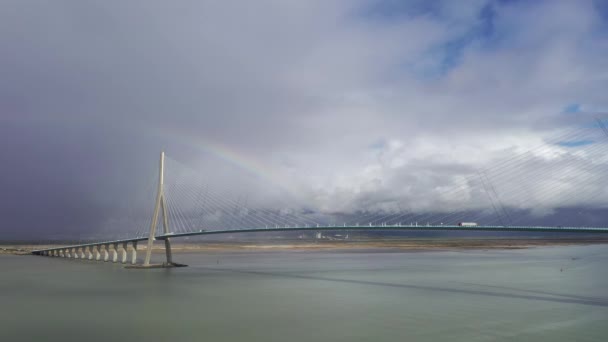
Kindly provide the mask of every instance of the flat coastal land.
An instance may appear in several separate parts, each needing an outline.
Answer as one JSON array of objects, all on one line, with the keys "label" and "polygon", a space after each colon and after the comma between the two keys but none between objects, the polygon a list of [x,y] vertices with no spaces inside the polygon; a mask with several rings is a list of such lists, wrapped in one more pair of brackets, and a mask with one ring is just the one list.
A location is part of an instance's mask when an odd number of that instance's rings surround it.
[{"label": "flat coastal land", "polygon": [[[608,244],[608,237],[582,237],[578,238],[451,238],[447,239],[439,238],[413,239],[378,239],[334,241],[308,241],[296,240],[266,241],[194,242],[183,242],[173,241],[172,246],[173,251],[177,253],[182,252],[230,251],[241,250],[300,250],[304,251],[359,250],[389,250],[412,251],[439,250],[482,249],[519,249],[549,246],[588,245],[597,244]],[[38,245],[28,244],[4,244],[0,243],[0,254],[29,254],[32,250],[66,246],[61,244]],[[162,250],[165,248],[158,242],[154,247],[155,250]],[[145,243],[140,243],[137,250],[145,250]]]}]

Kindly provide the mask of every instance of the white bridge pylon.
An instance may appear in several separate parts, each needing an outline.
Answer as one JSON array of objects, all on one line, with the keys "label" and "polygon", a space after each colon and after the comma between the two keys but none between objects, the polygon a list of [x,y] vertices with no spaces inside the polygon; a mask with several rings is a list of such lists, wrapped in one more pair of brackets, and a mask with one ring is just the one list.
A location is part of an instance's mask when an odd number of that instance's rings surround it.
[{"label": "white bridge pylon", "polygon": [[159,217],[162,213],[163,236],[169,234],[169,227],[168,222],[167,207],[165,199],[164,186],[164,164],[165,156],[164,151],[160,153],[159,170],[159,175],[156,200],[147,243],[147,248],[145,258],[142,267],[151,267],[160,266],[164,267],[179,266],[184,266],[180,264],[174,264],[172,260],[171,244],[169,238],[164,238],[166,262],[161,265],[154,265],[150,264],[153,244],[155,239],[157,226]]}]

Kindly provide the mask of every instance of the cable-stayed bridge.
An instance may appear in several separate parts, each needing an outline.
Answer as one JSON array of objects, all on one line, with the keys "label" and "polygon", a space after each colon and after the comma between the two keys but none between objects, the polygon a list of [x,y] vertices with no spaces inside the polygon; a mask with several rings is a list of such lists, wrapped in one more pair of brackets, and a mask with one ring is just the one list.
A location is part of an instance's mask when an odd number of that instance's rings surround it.
[{"label": "cable-stayed bridge", "polygon": [[[148,199],[155,198],[154,205],[150,205],[150,212],[136,210],[131,220],[112,220],[102,235],[81,238],[64,246],[36,249],[33,254],[79,259],[108,261],[137,264],[138,246],[146,245],[142,267],[158,266],[151,263],[152,247],[155,241],[162,241],[165,249],[165,266],[178,265],[172,261],[171,240],[199,236],[272,232],[373,231],[458,231],[585,233],[608,233],[607,227],[559,223],[554,225],[522,224],[524,220],[534,216],[534,209],[548,210],[583,203],[607,207],[608,188],[603,187],[601,177],[608,174],[607,145],[601,121],[600,130],[587,127],[562,134],[534,149],[493,163],[491,168],[480,170],[468,170],[471,175],[453,177],[449,186],[414,189],[401,200],[393,200],[390,204],[350,214],[322,212],[303,203],[290,207],[279,201],[262,203],[239,193],[239,183],[227,194],[216,188],[202,175],[181,163],[161,155],[156,183]],[[422,174],[417,180],[424,185],[425,180]],[[427,197],[430,193],[433,197],[433,203]],[[426,171],[420,167],[420,175]],[[471,224],[459,225],[460,221]]]}]

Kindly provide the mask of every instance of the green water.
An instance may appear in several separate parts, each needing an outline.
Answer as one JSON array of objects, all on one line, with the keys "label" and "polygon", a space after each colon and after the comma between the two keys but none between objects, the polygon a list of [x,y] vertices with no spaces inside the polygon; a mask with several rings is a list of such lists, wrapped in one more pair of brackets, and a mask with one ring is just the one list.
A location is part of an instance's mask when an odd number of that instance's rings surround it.
[{"label": "green water", "polygon": [[176,255],[175,260],[192,265],[186,269],[128,270],[113,264],[30,256],[0,256],[0,341],[373,341],[608,341],[608,246],[591,246],[537,248],[524,250],[433,252],[363,251],[359,252],[227,252]]}]

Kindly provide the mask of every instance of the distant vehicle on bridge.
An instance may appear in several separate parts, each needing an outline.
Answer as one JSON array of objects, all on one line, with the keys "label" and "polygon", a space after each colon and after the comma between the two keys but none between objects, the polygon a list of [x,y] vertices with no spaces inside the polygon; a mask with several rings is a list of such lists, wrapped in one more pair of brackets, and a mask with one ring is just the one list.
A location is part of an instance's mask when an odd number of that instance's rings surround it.
[{"label": "distant vehicle on bridge", "polygon": [[479,225],[475,222],[460,222],[459,221],[458,226],[467,227],[475,227]]}]

